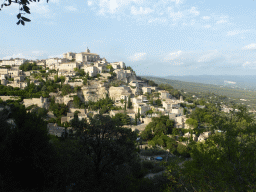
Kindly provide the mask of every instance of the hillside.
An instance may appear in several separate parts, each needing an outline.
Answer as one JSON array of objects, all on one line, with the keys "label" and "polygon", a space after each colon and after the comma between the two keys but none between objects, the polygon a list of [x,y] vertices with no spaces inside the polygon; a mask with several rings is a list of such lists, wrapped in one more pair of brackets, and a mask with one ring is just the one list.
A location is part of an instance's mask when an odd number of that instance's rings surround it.
[{"label": "hillside", "polygon": [[240,75],[200,75],[196,76],[192,75],[187,75],[189,76],[167,76],[163,78],[165,79],[176,80],[188,82],[201,83],[206,84],[219,85],[227,87],[231,87],[246,90],[256,90],[256,76],[248,75],[244,76]]},{"label": "hillside", "polygon": [[[242,89],[226,87],[218,85],[205,84],[201,83],[188,82],[176,80],[172,80],[168,79],[149,76],[140,76],[143,78],[154,81],[155,83],[159,84],[163,83],[164,84],[169,84],[176,89],[196,94],[204,93],[208,93],[210,92],[215,94],[229,97],[237,103],[239,103],[249,105],[253,108],[256,108],[256,91],[242,90]],[[247,101],[242,101],[239,99],[244,99]]]}]

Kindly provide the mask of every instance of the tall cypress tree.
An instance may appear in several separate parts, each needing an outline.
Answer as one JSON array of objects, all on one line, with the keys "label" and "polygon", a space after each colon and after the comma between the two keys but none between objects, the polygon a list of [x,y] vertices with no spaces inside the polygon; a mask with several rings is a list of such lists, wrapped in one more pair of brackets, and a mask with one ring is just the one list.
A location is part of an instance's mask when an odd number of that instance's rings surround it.
[{"label": "tall cypress tree", "polygon": [[125,103],[124,110],[126,111],[127,106],[126,105],[126,95],[125,98]]}]

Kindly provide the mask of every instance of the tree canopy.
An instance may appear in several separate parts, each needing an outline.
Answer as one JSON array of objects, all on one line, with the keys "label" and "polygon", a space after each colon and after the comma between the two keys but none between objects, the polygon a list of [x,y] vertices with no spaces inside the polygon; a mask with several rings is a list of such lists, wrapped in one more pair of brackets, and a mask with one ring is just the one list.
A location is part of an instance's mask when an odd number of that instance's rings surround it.
[{"label": "tree canopy", "polygon": [[[23,15],[28,14],[30,14],[30,10],[29,5],[31,2],[40,2],[40,0],[4,0],[4,1],[1,5],[0,12],[3,7],[10,6],[14,3],[19,5],[19,13],[17,15],[18,20],[17,25],[22,24],[24,27],[25,23],[26,22],[30,22],[31,20],[23,16]],[[46,0],[48,4],[49,1],[50,0]]]}]

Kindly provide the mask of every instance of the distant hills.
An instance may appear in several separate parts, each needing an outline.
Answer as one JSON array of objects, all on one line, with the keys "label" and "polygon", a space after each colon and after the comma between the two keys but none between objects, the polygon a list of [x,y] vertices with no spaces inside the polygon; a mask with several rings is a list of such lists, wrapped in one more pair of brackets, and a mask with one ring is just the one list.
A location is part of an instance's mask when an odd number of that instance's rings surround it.
[{"label": "distant hills", "polygon": [[244,76],[234,75],[202,75],[196,76],[191,75],[187,76],[171,76],[161,77],[165,79],[184,81],[186,82],[190,82],[199,83],[217,85],[231,87],[231,88],[235,88],[248,90],[256,90],[256,75],[248,75]]},{"label": "distant hills", "polygon": [[[256,109],[256,77],[252,76],[206,76],[181,76],[180,77],[176,76],[169,76],[164,78],[149,76],[140,76],[149,80],[153,80],[155,83],[159,84],[163,83],[164,84],[170,84],[174,88],[183,91],[192,93],[196,93],[196,95],[203,93],[212,93],[216,94],[220,96],[226,96],[239,103],[251,106],[252,108]],[[191,82],[188,81],[191,80]]]}]

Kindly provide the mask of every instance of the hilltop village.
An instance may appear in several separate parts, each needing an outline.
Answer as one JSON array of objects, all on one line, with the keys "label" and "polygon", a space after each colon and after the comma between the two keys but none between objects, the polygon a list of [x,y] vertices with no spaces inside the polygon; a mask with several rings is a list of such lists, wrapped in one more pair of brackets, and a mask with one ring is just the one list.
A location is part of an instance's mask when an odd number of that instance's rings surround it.
[{"label": "hilltop village", "polygon": [[63,58],[52,58],[44,60],[28,60],[19,58],[0,61],[0,103],[1,155],[1,159],[3,170],[0,176],[0,188],[4,191],[32,191],[59,191],[180,191],[236,191],[243,191],[247,187],[249,191],[255,191],[255,154],[255,117],[248,113],[246,107],[226,102],[222,96],[211,93],[203,97],[175,89],[169,84],[157,84],[153,81],[137,76],[135,71],[123,62],[109,62],[97,54],[93,53],[87,48],[86,52],[78,53],[70,52],[63,54]]},{"label": "hilltop village", "polygon": [[[49,86],[41,86],[41,95],[31,93],[30,98],[24,98],[22,101],[26,108],[32,111],[36,108],[44,109],[47,114],[45,118],[48,122],[49,133],[61,137],[66,132],[71,133],[75,133],[69,122],[77,115],[79,120],[86,119],[88,123],[90,117],[100,113],[113,117],[121,113],[126,115],[127,119],[123,124],[124,127],[130,128],[134,131],[142,132],[149,123],[152,122],[152,117],[166,116],[174,122],[174,128],[181,129],[186,129],[193,128],[186,123],[187,118],[184,113],[185,109],[183,106],[194,104],[183,101],[183,97],[176,98],[167,91],[161,89],[154,83],[136,76],[136,74],[131,67],[127,67],[124,62],[108,62],[105,58],[101,58],[98,54],[93,53],[87,48],[86,52],[76,53],[70,52],[63,54],[63,58],[52,58],[44,60],[34,60],[19,59],[1,60],[0,65],[1,85],[8,87],[12,87],[16,90],[23,90],[27,91],[29,87],[40,87],[45,81]],[[188,138],[192,136],[194,141],[200,142],[205,140],[211,135],[211,131],[206,131],[197,136],[188,132],[182,136]],[[105,101],[107,98],[114,103],[108,103],[110,107],[102,106],[94,107],[101,101]],[[19,99],[19,96],[7,95],[0,96],[1,100],[5,101],[9,99]],[[56,112],[56,104],[59,108],[62,105],[65,109],[63,113]],[[57,88],[49,82],[53,82],[61,86]],[[230,109],[224,106],[223,110],[228,113]],[[197,108],[204,108],[204,105],[198,105]],[[185,111],[191,112],[196,108],[193,108]]]}]

